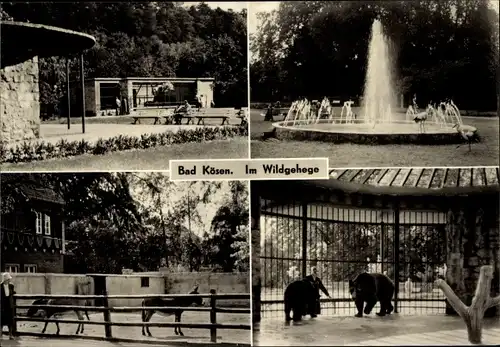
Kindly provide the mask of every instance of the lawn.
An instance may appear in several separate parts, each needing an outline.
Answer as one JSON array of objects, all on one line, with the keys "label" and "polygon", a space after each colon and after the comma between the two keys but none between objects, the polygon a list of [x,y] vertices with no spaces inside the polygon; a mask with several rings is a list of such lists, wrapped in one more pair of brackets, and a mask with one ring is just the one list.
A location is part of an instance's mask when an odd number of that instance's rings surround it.
[{"label": "lawn", "polygon": [[[464,124],[475,126],[481,137],[481,143],[474,143],[470,153],[467,145],[463,145],[459,148],[455,145],[440,145],[436,146],[422,145],[382,145],[376,146],[353,144],[337,144],[314,141],[282,141],[275,139],[261,141],[262,132],[273,130],[272,122],[264,121],[260,114],[266,110],[253,109],[250,117],[251,145],[251,157],[256,158],[269,158],[282,157],[286,158],[301,157],[329,157],[329,167],[401,167],[410,166],[414,167],[435,166],[499,166],[499,120],[495,117],[464,117]],[[283,117],[275,117],[276,122]]]},{"label": "lawn", "polygon": [[119,170],[168,170],[169,166],[169,160],[174,159],[209,159],[248,158],[248,137],[237,137],[228,140],[224,140],[202,143],[192,143],[178,144],[141,150],[137,150],[114,152],[103,155],[83,155],[74,157],[16,164],[8,163],[1,164],[1,171],[57,171],[104,170],[108,171]]}]

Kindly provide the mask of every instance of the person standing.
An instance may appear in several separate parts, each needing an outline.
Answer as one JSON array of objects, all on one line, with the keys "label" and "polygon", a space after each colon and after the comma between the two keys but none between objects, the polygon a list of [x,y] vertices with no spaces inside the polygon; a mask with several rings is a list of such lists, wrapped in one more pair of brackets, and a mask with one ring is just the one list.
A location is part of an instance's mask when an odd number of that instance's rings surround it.
[{"label": "person standing", "polygon": [[7,272],[2,274],[1,293],[1,307],[0,318],[2,330],[3,330],[3,326],[7,326],[9,331],[9,339],[13,339],[13,329],[14,303],[13,296],[15,293],[14,286],[11,282],[12,278],[11,274]]},{"label": "person standing", "polygon": [[315,317],[321,313],[320,294],[319,292],[320,290],[329,298],[331,297],[330,296],[327,290],[324,286],[321,280],[317,275],[317,268],[312,266],[311,271],[311,275],[306,276],[305,280],[308,280],[313,283],[314,286],[316,290],[317,295],[316,298],[316,307],[312,308],[310,313],[311,317]]},{"label": "person standing", "polygon": [[117,117],[120,113],[121,106],[121,102],[118,96],[117,96],[115,101],[116,105],[116,115]]}]

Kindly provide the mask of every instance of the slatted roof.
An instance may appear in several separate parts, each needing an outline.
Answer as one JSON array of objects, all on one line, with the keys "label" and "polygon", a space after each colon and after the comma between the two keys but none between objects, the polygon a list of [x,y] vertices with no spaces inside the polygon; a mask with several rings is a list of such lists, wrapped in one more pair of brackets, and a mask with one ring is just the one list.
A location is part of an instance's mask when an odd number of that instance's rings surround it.
[{"label": "slatted roof", "polygon": [[437,189],[459,187],[457,188],[498,186],[500,181],[500,173],[498,167],[478,167],[476,168],[398,168],[376,169],[335,169],[330,171],[330,177],[339,181],[350,183],[380,187],[400,187],[432,189]]},{"label": "slatted roof", "polygon": [[33,200],[44,201],[64,205],[64,199],[50,186],[40,183],[36,178],[36,174],[18,173],[10,173],[8,174],[1,174],[0,179],[1,186],[0,195],[6,189],[8,189],[10,193],[18,194],[28,199]]}]

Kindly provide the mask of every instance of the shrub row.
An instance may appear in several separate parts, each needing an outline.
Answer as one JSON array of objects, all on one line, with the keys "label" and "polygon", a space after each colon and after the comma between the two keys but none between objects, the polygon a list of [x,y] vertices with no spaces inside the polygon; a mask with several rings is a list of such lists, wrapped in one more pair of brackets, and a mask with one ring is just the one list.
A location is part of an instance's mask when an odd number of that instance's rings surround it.
[{"label": "shrub row", "polygon": [[[255,103],[251,103],[250,108],[253,109],[267,109],[268,105],[272,103],[270,102],[253,102]],[[291,102],[281,102],[281,108],[290,108],[291,104]],[[272,102],[273,106],[275,105],[275,102]]]},{"label": "shrub row", "polygon": [[188,130],[180,130],[174,133],[170,131],[154,134],[145,134],[140,137],[133,136],[121,135],[107,139],[100,139],[94,143],[89,142],[85,140],[77,141],[69,141],[62,139],[54,145],[48,142],[27,142],[7,149],[3,144],[0,144],[0,159],[2,163],[14,163],[27,162],[57,158],[62,158],[86,154],[102,155],[111,152],[135,149],[144,149],[175,144],[210,141],[226,139],[238,136],[248,136],[248,127],[244,126],[238,127],[206,127]]}]

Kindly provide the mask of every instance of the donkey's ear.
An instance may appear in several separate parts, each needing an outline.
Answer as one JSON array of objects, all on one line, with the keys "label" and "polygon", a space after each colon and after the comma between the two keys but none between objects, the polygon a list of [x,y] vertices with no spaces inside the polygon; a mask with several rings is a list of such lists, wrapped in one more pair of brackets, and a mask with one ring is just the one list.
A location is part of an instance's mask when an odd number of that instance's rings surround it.
[{"label": "donkey's ear", "polygon": [[193,287],[192,291],[193,293],[197,293],[198,291],[199,285],[197,284]]}]

